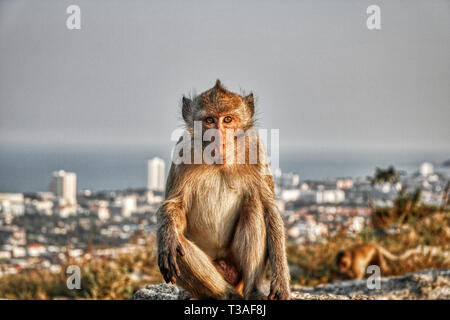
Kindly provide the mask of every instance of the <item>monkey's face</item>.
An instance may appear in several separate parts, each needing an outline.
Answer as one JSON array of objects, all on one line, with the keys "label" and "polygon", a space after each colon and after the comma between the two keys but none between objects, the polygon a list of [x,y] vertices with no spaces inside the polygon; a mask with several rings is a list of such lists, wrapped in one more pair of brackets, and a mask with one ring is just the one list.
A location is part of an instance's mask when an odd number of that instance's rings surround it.
[{"label": "monkey's face", "polygon": [[235,133],[242,128],[242,116],[239,112],[238,108],[229,110],[229,111],[218,112],[213,108],[208,108],[206,107],[201,110],[198,115],[198,121],[201,121],[202,125],[202,132],[204,136],[207,131],[215,133],[214,144],[214,155],[216,155],[226,164],[226,157],[227,153],[234,152],[234,147],[236,143],[231,143],[231,139],[236,140],[236,136]]},{"label": "monkey's face", "polygon": [[219,80],[214,87],[191,100],[184,97],[182,110],[184,119],[187,127],[191,133],[197,128],[201,127],[201,136],[206,137],[205,133],[213,131],[214,141],[215,144],[214,153],[218,153],[219,157],[225,161],[229,146],[236,146],[236,141],[230,142],[231,139],[235,140],[240,135],[253,126],[254,103],[252,94],[245,97],[239,95],[231,92],[222,87]]},{"label": "monkey's face", "polygon": [[340,273],[344,273],[350,268],[351,264],[351,256],[346,252],[342,252],[338,255],[337,262]]}]

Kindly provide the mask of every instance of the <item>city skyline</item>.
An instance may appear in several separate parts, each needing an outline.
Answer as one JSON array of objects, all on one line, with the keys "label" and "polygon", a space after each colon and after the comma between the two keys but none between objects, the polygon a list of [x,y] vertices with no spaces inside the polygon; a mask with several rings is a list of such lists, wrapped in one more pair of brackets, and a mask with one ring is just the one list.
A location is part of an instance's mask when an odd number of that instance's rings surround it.
[{"label": "city skyline", "polygon": [[[62,153],[29,151],[25,153],[16,151],[0,154],[0,192],[20,192],[25,193],[43,191],[48,190],[49,178],[53,172],[59,170],[72,171],[77,174],[77,185],[79,190],[118,190],[130,188],[149,188],[149,159],[156,158],[162,159],[167,164],[160,180],[164,182],[170,166],[170,149],[166,153],[152,152],[150,157],[148,152],[124,152],[119,149],[111,153],[97,152],[60,152]],[[346,177],[363,178],[373,175],[377,167],[384,168],[392,165],[398,170],[410,173],[418,172],[421,163],[430,162],[435,166],[437,171],[450,173],[450,168],[443,165],[449,159],[446,152],[418,154],[413,152],[379,153],[375,151],[359,153],[343,152],[336,153],[323,151],[325,152],[290,154],[280,152],[280,171],[296,173],[303,180],[323,180]],[[33,153],[33,157],[28,156]]]}]

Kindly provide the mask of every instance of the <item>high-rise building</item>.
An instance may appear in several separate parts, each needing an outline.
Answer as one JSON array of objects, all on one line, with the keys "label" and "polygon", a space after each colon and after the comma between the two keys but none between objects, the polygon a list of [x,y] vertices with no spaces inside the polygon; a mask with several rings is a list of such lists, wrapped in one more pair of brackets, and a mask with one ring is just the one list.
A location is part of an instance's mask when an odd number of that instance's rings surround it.
[{"label": "high-rise building", "polygon": [[76,174],[72,172],[67,172],[63,170],[59,170],[52,173],[52,179],[49,187],[50,191],[54,193],[56,197],[64,201],[69,205],[74,205],[77,203],[76,196],[77,187],[76,186]]},{"label": "high-rise building", "polygon": [[421,175],[425,177],[428,176],[432,175],[434,172],[434,168],[433,164],[432,164],[428,162],[421,163],[419,171]]},{"label": "high-rise building", "polygon": [[164,191],[165,169],[165,162],[161,159],[156,157],[151,159],[148,162],[148,169],[147,186],[148,190],[157,191]]}]

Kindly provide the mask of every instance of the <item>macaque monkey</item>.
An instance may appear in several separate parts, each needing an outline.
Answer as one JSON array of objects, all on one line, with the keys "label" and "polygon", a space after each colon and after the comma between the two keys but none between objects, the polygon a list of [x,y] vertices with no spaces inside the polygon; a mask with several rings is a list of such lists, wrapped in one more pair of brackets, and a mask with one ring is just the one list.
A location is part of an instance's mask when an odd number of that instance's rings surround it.
[{"label": "macaque monkey", "polygon": [[[256,134],[256,140],[242,134],[253,127],[255,106],[253,95],[243,96],[227,91],[218,80],[213,88],[192,98],[182,97],[182,113],[189,139],[181,138],[175,148],[182,146],[187,147],[174,153],[178,156],[191,156],[191,160],[200,158],[201,162],[178,163],[172,162],[166,185],[165,199],[158,211],[158,229],[157,233],[158,253],[158,264],[165,281],[180,285],[198,299],[290,299],[290,278],[285,249],[285,233],[283,221],[275,202],[273,178],[263,169],[268,169],[261,143]],[[272,276],[269,295],[262,294],[260,286],[269,260]],[[211,147],[198,140],[194,128],[200,128],[200,140],[211,128],[216,134]],[[249,161],[251,148],[257,147],[259,156],[255,163],[238,163],[235,158],[243,154]],[[214,163],[206,163],[207,152],[214,156]],[[239,150],[239,138],[244,137],[244,147]],[[229,131],[239,131],[238,135],[230,136]],[[195,144],[200,147],[200,157],[196,152]]]},{"label": "macaque monkey", "polygon": [[366,274],[367,267],[370,265],[378,265],[382,272],[390,272],[390,269],[385,262],[384,257],[390,259],[388,260],[396,261],[407,258],[412,252],[408,252],[400,256],[394,255],[379,245],[372,243],[368,243],[355,246],[351,248],[338,252],[336,258],[336,262],[341,273],[346,275],[352,279],[363,279]]}]

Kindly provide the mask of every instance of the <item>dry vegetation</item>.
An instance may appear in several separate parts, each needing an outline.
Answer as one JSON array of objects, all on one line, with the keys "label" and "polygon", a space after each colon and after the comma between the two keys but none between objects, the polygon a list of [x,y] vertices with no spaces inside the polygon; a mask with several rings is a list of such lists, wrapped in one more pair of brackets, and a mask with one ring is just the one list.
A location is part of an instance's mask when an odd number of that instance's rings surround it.
[{"label": "dry vegetation", "polygon": [[[416,207],[406,214],[395,209],[374,209],[374,222],[380,214],[389,218],[384,220],[383,229],[379,225],[365,229],[359,236],[349,236],[345,230],[341,230],[338,234],[320,243],[313,243],[300,246],[288,245],[288,252],[289,262],[292,268],[292,283],[310,286],[342,279],[338,273],[334,264],[335,255],[339,250],[347,248],[357,243],[370,242],[378,242],[392,252],[399,254],[406,250],[420,246],[438,247],[442,251],[450,251],[450,213],[437,208],[421,207]],[[81,299],[130,299],[134,291],[148,284],[163,282],[156,264],[156,256],[154,239],[150,239],[146,250],[138,251],[132,254],[123,254],[115,259],[87,257],[81,261],[68,261],[67,265],[75,264],[81,267],[82,278],[80,290],[69,290],[66,285],[65,266],[60,274],[52,274],[47,272],[33,271],[22,272],[18,274],[0,278],[0,298],[13,299],[53,299],[58,298]],[[413,256],[401,263],[390,263],[391,275],[397,275],[429,268],[450,268],[449,261],[445,261],[442,255],[425,254]],[[397,224],[399,232],[393,235],[386,235],[378,231]],[[399,226],[399,216],[402,222]]]},{"label": "dry vegetation", "polygon": [[[121,254],[116,259],[108,258],[92,258],[88,256],[80,261],[68,261],[59,275],[35,270],[23,272],[18,274],[0,278],[0,298],[13,299],[53,299],[58,298],[81,299],[130,299],[134,291],[149,283],[154,283],[162,281],[156,262],[156,254],[153,237],[148,244],[148,249],[139,250],[132,254]],[[69,275],[64,274],[67,265],[78,265],[81,269],[81,290],[68,290],[66,282]]]},{"label": "dry vegetation", "polygon": [[[450,268],[450,260],[448,256],[450,251],[450,213],[436,211],[428,207],[421,208],[429,214],[418,218],[413,214],[408,214],[398,213],[405,222],[401,224],[392,223],[381,227],[369,227],[357,236],[351,236],[343,229],[339,233],[323,242],[307,244],[299,246],[293,245],[288,245],[288,254],[293,283],[308,286],[313,286],[324,283],[345,279],[338,272],[335,262],[336,253],[353,245],[370,242],[376,242],[395,254],[401,254],[408,250],[420,247],[424,248],[434,248],[434,251],[426,252],[422,254],[415,254],[404,260],[392,263],[387,260],[391,272],[382,276],[398,275],[430,268],[438,269],[443,268]],[[384,213],[388,212],[389,221],[397,222],[398,220],[390,216],[398,214],[395,208],[391,209],[377,209],[373,215],[377,215],[380,210]],[[397,231],[390,235],[384,232],[390,228]]]}]

